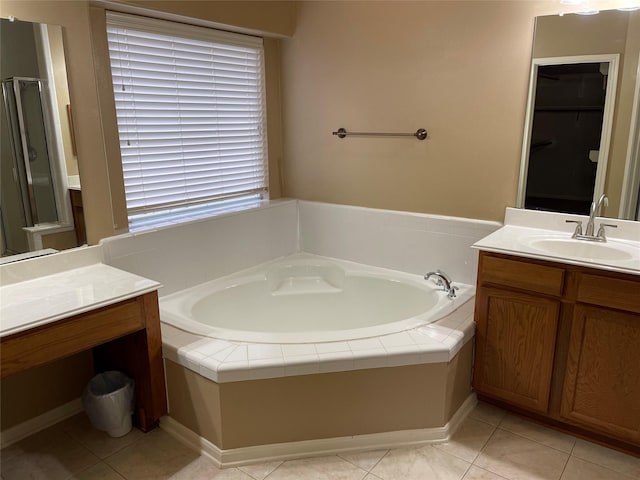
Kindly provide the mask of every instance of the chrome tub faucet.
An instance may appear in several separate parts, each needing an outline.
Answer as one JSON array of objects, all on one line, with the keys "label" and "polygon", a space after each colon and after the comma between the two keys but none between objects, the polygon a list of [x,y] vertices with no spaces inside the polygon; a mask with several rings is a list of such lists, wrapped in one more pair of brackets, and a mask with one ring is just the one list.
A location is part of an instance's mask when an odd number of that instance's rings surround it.
[{"label": "chrome tub faucet", "polygon": [[433,277],[435,277],[435,282],[437,286],[441,286],[445,292],[448,292],[447,298],[456,298],[456,294],[455,291],[458,290],[458,287],[452,286],[452,281],[449,276],[440,270],[433,272],[429,272],[424,275],[424,279],[428,280]]}]

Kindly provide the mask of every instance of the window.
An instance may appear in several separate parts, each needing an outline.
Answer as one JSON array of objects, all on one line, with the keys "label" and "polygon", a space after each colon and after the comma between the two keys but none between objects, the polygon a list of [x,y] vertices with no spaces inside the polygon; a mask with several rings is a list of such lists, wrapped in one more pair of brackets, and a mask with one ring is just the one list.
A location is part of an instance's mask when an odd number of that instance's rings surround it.
[{"label": "window", "polygon": [[266,116],[264,88],[264,56],[261,38],[135,16],[107,12],[107,31],[130,230],[137,230],[236,208],[260,201],[267,191]]}]

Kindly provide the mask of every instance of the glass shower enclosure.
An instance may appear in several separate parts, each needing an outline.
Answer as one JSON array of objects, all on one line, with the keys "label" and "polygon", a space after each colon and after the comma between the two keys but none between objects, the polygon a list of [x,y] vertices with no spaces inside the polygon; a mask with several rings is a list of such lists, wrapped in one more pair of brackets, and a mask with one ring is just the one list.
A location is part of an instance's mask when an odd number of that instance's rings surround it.
[{"label": "glass shower enclosure", "polygon": [[[18,194],[17,205],[2,205],[3,223],[11,213],[7,210],[12,210],[14,214],[19,213],[23,227],[30,227],[45,223],[54,223],[59,221],[54,186],[54,180],[51,165],[51,154],[47,140],[46,115],[46,105],[43,101],[43,89],[42,80],[36,78],[14,77],[2,81],[2,90],[11,147],[13,155],[11,168],[13,175],[13,182]],[[21,250],[20,246],[13,247],[7,243],[6,247],[12,250]],[[7,196],[3,195],[3,203],[7,201]]]}]

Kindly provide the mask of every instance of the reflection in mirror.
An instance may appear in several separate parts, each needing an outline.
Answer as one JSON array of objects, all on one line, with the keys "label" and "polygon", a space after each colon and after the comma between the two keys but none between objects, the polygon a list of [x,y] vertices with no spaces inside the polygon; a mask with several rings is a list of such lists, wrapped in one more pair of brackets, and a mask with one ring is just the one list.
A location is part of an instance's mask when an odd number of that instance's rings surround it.
[{"label": "reflection in mirror", "polygon": [[588,215],[592,201],[601,195],[604,185],[617,76],[618,55],[598,55],[537,59],[533,60],[532,79],[535,83],[531,115],[531,126],[527,133],[529,137],[528,164],[524,195],[524,208]]},{"label": "reflection in mirror", "polygon": [[640,11],[610,10],[594,15],[570,15],[537,17],[536,22],[528,108],[525,128],[517,206],[527,208],[585,214],[592,200],[606,192],[610,201],[602,216],[632,219],[638,219],[640,172],[638,153],[638,121],[631,121],[638,116],[638,62],[640,55]]},{"label": "reflection in mirror", "polygon": [[2,82],[2,103],[0,115],[1,196],[0,200],[2,263],[35,255],[77,246],[83,243],[85,233],[73,225],[83,225],[82,221],[74,221],[71,200],[73,189],[80,189],[77,161],[72,146],[69,122],[69,98],[61,27],[0,19],[0,75]]}]

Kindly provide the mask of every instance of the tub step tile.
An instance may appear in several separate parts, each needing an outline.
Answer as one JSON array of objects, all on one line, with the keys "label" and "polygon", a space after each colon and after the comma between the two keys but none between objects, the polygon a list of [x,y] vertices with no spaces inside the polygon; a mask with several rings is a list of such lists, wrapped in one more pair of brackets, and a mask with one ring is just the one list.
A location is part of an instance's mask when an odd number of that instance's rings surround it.
[{"label": "tub step tile", "polygon": [[369,350],[358,350],[353,352],[354,360],[354,368],[359,369],[380,368],[388,366],[388,358],[384,349],[373,349]]},{"label": "tub step tile", "polygon": [[348,344],[351,350],[351,351],[355,352],[359,350],[371,350],[375,349],[384,350],[383,346],[378,338],[367,338],[365,339],[361,339],[348,341]]},{"label": "tub step tile", "polygon": [[315,344],[282,344],[282,352],[285,358],[296,356],[307,355],[317,355],[317,352]]},{"label": "tub step tile", "polygon": [[414,365],[421,362],[422,354],[415,344],[412,346],[409,345],[405,346],[385,347],[387,354],[387,366],[390,367],[410,365]]},{"label": "tub step tile", "polygon": [[283,359],[283,350],[280,344],[247,344],[247,357],[249,361],[257,360],[270,359],[276,358]]},{"label": "tub step tile", "polygon": [[416,343],[408,332],[404,331],[388,335],[381,336],[380,341],[385,348],[390,347],[400,347],[410,345],[416,345]]},{"label": "tub step tile", "polygon": [[343,352],[321,353],[318,354],[320,361],[319,365],[320,373],[327,373],[354,370],[354,360],[353,353],[349,351],[350,352]]},{"label": "tub step tile", "polygon": [[351,350],[347,342],[327,342],[325,343],[316,343],[315,347],[318,354],[328,354],[338,352],[350,352]]},{"label": "tub step tile", "polygon": [[249,376],[251,380],[283,377],[285,374],[284,360],[281,358],[277,359],[271,359],[249,360],[249,367],[250,369]]},{"label": "tub step tile", "polygon": [[320,372],[320,358],[318,354],[311,355],[306,355],[286,356],[285,367],[285,376],[290,376],[314,374]]},{"label": "tub step tile", "polygon": [[248,361],[239,361],[235,362],[225,362],[220,364],[216,373],[218,383],[219,383],[250,380],[250,367]]}]

